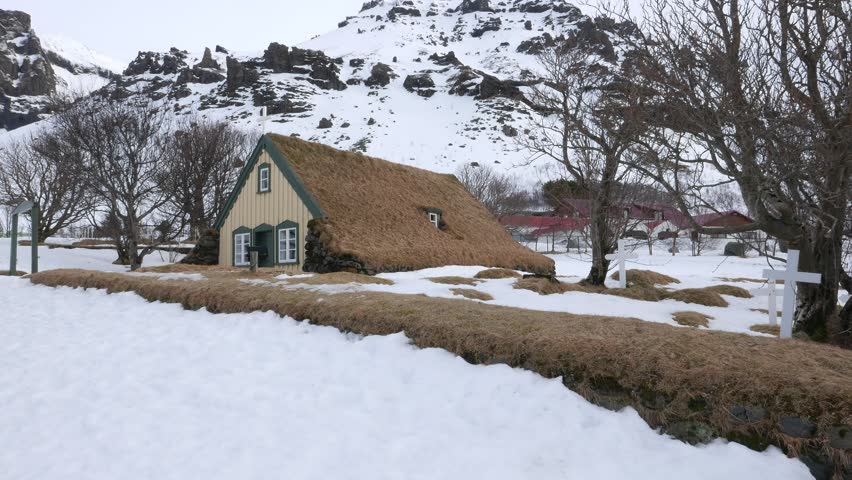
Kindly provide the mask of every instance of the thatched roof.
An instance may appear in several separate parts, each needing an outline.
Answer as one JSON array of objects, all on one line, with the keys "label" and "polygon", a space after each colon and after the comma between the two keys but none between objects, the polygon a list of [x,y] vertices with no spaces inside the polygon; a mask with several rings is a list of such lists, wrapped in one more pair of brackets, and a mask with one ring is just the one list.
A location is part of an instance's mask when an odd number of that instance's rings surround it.
[{"label": "thatched roof", "polygon": [[[545,274],[554,272],[553,261],[518,244],[481,204],[469,194],[454,176],[440,174],[289,137],[269,134],[268,138],[292,168],[325,215],[317,227],[327,248],[336,255],[350,255],[377,271],[409,270],[448,265],[477,265],[509,268]],[[439,209],[444,223],[442,231],[428,221],[427,209]]]}]

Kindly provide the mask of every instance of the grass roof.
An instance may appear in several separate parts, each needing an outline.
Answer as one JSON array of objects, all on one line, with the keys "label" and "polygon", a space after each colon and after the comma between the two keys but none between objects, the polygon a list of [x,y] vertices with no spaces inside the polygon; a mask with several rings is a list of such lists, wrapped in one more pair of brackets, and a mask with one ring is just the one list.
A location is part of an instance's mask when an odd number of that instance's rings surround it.
[{"label": "grass roof", "polygon": [[[269,134],[269,138],[290,165],[326,215],[324,219],[313,222],[326,249],[334,255],[354,257],[375,271],[392,271],[418,269],[447,265],[478,265],[507,268],[551,275],[555,268],[553,261],[518,244],[480,203],[469,194],[454,176],[441,174],[337,149],[291,137]],[[428,219],[428,209],[441,210],[442,229],[436,228]]]}]

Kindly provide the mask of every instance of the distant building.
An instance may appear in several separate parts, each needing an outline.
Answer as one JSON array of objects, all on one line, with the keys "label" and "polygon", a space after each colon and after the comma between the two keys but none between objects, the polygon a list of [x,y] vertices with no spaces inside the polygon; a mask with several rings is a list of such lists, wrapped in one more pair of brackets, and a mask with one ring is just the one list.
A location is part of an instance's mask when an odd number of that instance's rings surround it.
[{"label": "distant building", "polygon": [[[522,243],[537,243],[542,240],[547,245],[565,245],[569,247],[576,242],[582,242],[590,222],[591,212],[591,202],[586,199],[565,199],[560,202],[560,206],[551,209],[548,214],[537,212],[533,214],[508,216],[501,219],[501,223]],[[657,204],[630,203],[610,207],[610,218],[624,220],[625,236],[644,240],[648,239],[661,240],[677,237],[687,237],[697,239],[698,235],[688,217],[671,205]],[[714,227],[746,225],[754,222],[750,217],[734,210],[729,211],[694,215],[693,219],[700,227]],[[739,234],[746,238],[759,236],[759,232]],[[712,234],[709,238],[727,238],[727,234]]]}]

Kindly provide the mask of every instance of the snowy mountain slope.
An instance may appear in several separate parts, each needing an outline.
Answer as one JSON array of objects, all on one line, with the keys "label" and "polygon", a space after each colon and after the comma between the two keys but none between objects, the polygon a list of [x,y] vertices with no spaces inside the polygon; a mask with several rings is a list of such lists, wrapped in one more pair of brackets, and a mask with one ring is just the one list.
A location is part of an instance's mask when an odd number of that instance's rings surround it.
[{"label": "snowy mountain slope", "polygon": [[[358,14],[341,22],[338,29],[293,47],[273,43],[262,51],[235,54],[222,47],[191,53],[173,47],[169,52],[141,52],[110,87],[126,95],[144,94],[161,101],[178,114],[198,114],[204,117],[226,119],[247,129],[288,134],[440,172],[452,172],[465,163],[491,164],[531,180],[539,179],[535,167],[517,167],[527,160],[526,153],[518,149],[514,137],[528,125],[524,91],[536,81],[537,53],[543,46],[561,42],[596,53],[602,63],[615,68],[627,46],[618,43],[615,33],[630,33],[636,26],[587,17],[577,7],[562,0],[515,0],[498,2],[486,0],[374,0],[366,3]],[[48,40],[53,52],[77,51]],[[259,113],[264,106],[269,116],[264,120]]]},{"label": "snowy mountain slope", "polygon": [[[576,7],[561,0],[517,0],[497,3],[484,0],[393,0],[367,2],[360,13],[341,22],[338,29],[291,48],[273,43],[263,51],[236,55],[219,46],[213,51],[190,53],[175,48],[166,53],[142,52],[127,68],[118,85],[129,94],[144,93],[172,104],[181,115],[198,112],[205,117],[229,119],[244,127],[259,130],[264,122],[268,131],[296,136],[441,172],[452,172],[465,163],[492,164],[528,178],[537,176],[533,168],[514,168],[526,160],[525,152],[518,151],[514,136],[527,125],[528,108],[523,101],[523,89],[536,79],[536,53],[542,45],[565,40],[596,53],[604,61],[616,66],[623,48],[612,33],[636,27],[588,18]],[[265,123],[260,117],[261,107],[266,107],[270,115]]]},{"label": "snowy mountain slope", "polygon": [[43,48],[57,78],[57,93],[71,95],[88,94],[105,86],[123,70],[124,66],[116,60],[94,51],[77,41],[60,35],[42,35],[40,37]]}]

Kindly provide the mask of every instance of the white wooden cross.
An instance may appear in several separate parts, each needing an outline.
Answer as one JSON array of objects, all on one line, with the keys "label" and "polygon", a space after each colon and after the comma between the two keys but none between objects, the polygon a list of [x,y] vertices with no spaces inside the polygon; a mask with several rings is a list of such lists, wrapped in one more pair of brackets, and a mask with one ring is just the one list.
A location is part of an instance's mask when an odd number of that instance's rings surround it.
[{"label": "white wooden cross", "polygon": [[621,288],[626,288],[627,284],[626,273],[626,261],[629,259],[635,259],[639,256],[633,252],[627,252],[626,239],[618,239],[618,249],[616,253],[606,255],[605,258],[609,260],[614,260],[618,262],[619,266],[619,282]]},{"label": "white wooden cross", "polygon": [[782,315],[782,322],[780,336],[782,338],[792,338],[792,323],[795,306],[796,297],[795,290],[795,284],[800,282],[805,283],[819,283],[822,275],[815,273],[800,272],[798,269],[799,259],[799,250],[789,250],[787,256],[787,270],[778,270],[766,269],[763,273],[765,277],[772,281],[784,280],[784,285]]},{"label": "white wooden cross", "polygon": [[776,289],[776,283],[774,279],[770,279],[764,287],[751,290],[751,293],[756,296],[768,296],[768,306],[769,324],[773,326],[777,325],[777,301],[776,299],[778,295],[783,295],[784,289]]}]

